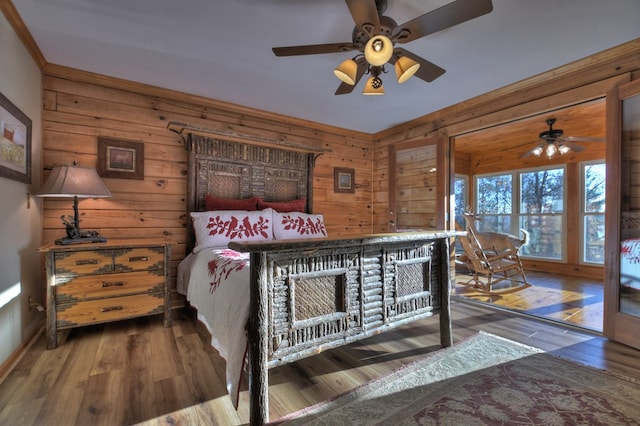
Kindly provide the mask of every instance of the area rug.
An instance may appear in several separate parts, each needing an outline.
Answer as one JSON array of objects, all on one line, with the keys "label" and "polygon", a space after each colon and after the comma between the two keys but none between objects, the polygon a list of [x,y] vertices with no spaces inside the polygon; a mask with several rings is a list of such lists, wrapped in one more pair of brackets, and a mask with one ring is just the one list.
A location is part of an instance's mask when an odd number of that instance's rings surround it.
[{"label": "area rug", "polygon": [[622,377],[564,360],[556,356],[490,334],[480,333],[449,348],[440,350],[403,367],[388,375],[366,384],[334,399],[291,414],[278,420],[273,424],[300,425],[506,425],[640,425],[640,381]]}]

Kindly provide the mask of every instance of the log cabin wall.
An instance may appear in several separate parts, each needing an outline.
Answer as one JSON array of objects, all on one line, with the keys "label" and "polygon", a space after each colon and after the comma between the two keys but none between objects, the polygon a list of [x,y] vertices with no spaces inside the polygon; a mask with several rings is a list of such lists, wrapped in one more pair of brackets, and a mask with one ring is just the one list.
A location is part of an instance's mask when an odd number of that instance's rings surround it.
[{"label": "log cabin wall", "polygon": [[[640,38],[616,47],[460,103],[376,134],[373,155],[373,232],[385,232],[388,226],[389,202],[388,145],[429,137],[438,134],[454,137],[516,120],[604,96],[612,88],[624,82],[640,78]],[[468,156],[451,152],[452,171],[470,175],[505,170],[504,165],[519,162],[519,158],[493,157],[493,162],[484,162],[487,158]],[[544,262],[529,262],[528,268],[590,277],[603,275],[602,269],[577,264],[577,240],[568,254],[574,253],[574,258],[568,259],[568,264]],[[588,150],[583,157],[576,157],[568,167],[569,173],[577,174],[578,162],[589,159],[604,158],[604,154]],[[530,160],[522,167],[534,167],[541,165]],[[576,203],[578,195],[572,194],[573,199],[569,199],[568,203]],[[443,199],[442,203],[448,203],[449,199]],[[535,127],[533,134],[540,131]],[[445,142],[447,151],[450,143]]]},{"label": "log cabin wall", "polygon": [[[368,135],[184,94],[47,64],[43,71],[43,182],[53,166],[70,164],[75,160],[82,166],[97,167],[97,137],[104,137],[144,143],[144,180],[102,178],[114,197],[103,199],[81,199],[79,203],[81,229],[96,230],[109,239],[120,238],[167,237],[177,242],[172,249],[172,278],[179,262],[185,255],[187,233],[185,216],[187,156],[181,136],[167,129],[167,123],[174,121],[235,134],[250,135],[257,139],[272,140],[278,143],[326,149],[316,160],[313,185],[313,211],[324,215],[328,233],[332,236],[372,233],[371,213],[372,137]],[[43,239],[50,241],[65,235],[60,216],[72,214],[72,201],[63,199],[45,199],[43,207]],[[334,193],[334,167],[354,168],[355,172],[356,193]]]}]

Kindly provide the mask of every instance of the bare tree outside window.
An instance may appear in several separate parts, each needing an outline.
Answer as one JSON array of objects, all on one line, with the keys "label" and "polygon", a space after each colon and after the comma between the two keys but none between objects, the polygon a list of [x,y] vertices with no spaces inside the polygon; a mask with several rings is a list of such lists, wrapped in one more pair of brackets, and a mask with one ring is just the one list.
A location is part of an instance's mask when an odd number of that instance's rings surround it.
[{"label": "bare tree outside window", "polygon": [[605,210],[605,177],[606,168],[604,163],[589,163],[582,166],[582,175],[584,183],[583,188],[584,193],[583,197],[584,203],[582,211],[583,219],[583,236],[582,258],[583,262],[590,263],[604,264]]},{"label": "bare tree outside window", "polygon": [[559,260],[563,258],[563,224],[564,202],[564,168],[546,169],[520,173],[520,227],[526,229],[529,233],[529,243],[521,249],[523,255],[541,258]]},{"label": "bare tree outside window", "polygon": [[512,203],[513,195],[512,191],[513,187],[511,174],[506,174],[502,175],[498,175],[479,177],[476,182],[477,187],[476,208],[476,215],[483,219],[475,226],[481,231],[492,231],[512,233],[511,226]]}]

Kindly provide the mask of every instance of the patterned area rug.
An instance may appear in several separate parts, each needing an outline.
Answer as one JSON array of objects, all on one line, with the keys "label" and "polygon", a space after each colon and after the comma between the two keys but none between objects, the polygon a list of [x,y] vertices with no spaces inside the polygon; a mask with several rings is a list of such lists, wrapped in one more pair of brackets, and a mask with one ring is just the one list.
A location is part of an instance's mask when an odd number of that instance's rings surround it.
[{"label": "patterned area rug", "polygon": [[334,399],[291,414],[278,420],[275,424],[298,425],[512,425],[640,425],[640,382],[630,378],[625,378],[567,361],[539,350],[485,333],[480,333],[449,348],[438,351],[416,362],[409,364],[386,376],[366,384]]}]

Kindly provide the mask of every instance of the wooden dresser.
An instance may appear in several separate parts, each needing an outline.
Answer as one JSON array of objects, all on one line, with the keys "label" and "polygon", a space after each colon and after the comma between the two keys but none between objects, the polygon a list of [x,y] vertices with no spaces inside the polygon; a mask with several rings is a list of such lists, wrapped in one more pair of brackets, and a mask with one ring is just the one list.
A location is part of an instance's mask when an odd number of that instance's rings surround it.
[{"label": "wooden dresser", "polygon": [[82,326],[126,319],[142,316],[164,313],[164,327],[171,327],[171,296],[168,276],[170,256],[170,241],[158,239],[114,239],[104,243],[92,243],[62,246],[48,243],[38,249],[46,255],[47,293],[47,349],[57,348],[57,331]]}]

